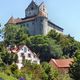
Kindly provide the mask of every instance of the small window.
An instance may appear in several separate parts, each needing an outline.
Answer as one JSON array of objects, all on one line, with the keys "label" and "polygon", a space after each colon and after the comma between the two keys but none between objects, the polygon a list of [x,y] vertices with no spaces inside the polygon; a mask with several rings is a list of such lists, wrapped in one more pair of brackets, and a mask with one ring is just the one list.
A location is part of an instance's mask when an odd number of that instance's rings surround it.
[{"label": "small window", "polygon": [[28,50],[29,52],[29,49]]},{"label": "small window", "polygon": [[31,11],[32,10],[35,8],[31,7]]},{"label": "small window", "polygon": [[34,25],[34,22],[32,22],[32,25]]},{"label": "small window", "polygon": [[36,58],[36,55],[34,55],[34,58]]},{"label": "small window", "polygon": [[43,8],[43,11],[45,11],[45,8]]},{"label": "small window", "polygon": [[24,56],[24,53],[21,53],[21,56]]},{"label": "small window", "polygon": [[29,25],[30,24],[27,24],[27,28]]},{"label": "small window", "polygon": [[25,26],[25,24],[22,24],[22,26]]},{"label": "small window", "polygon": [[24,52],[27,52],[27,48],[25,46],[24,48]]},{"label": "small window", "polygon": [[29,12],[29,15],[31,15],[31,12]]},{"label": "small window", "polygon": [[16,63],[19,63],[19,60],[17,60]]},{"label": "small window", "polygon": [[43,11],[45,11],[45,6],[43,6]]},{"label": "small window", "polygon": [[44,21],[42,20],[41,18],[40,22]]},{"label": "small window", "polygon": [[31,57],[31,54],[28,54],[28,57]]}]

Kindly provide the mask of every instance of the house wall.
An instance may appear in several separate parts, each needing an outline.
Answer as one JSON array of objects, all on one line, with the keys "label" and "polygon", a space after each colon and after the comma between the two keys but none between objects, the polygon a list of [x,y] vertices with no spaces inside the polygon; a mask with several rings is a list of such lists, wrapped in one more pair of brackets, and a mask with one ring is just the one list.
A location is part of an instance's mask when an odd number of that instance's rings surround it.
[{"label": "house wall", "polygon": [[[30,51],[32,50],[29,50],[29,47],[28,49],[26,46],[22,47],[18,53],[17,52],[18,58],[19,63],[22,63],[23,57],[27,60],[30,60],[32,62],[30,63],[35,63],[40,64],[40,60],[38,58],[35,54]],[[25,49],[25,50],[24,51],[24,49]],[[30,55],[30,56],[29,57],[29,55]]]}]

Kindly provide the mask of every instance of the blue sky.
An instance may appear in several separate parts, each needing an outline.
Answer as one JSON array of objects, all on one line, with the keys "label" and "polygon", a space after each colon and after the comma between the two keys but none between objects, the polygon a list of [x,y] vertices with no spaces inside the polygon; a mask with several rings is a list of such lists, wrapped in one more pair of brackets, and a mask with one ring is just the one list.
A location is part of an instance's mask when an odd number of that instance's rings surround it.
[{"label": "blue sky", "polygon": [[[79,31],[80,27],[80,0],[33,0],[39,4],[40,3],[43,1],[44,1],[47,7],[48,11],[48,18],[53,22],[59,26],[63,28],[64,28],[64,32],[65,34],[69,34],[75,38],[75,39],[80,41],[80,29]],[[31,1],[32,0],[0,0],[0,23],[3,25],[7,22],[11,15],[12,16],[16,18],[19,17],[19,18],[23,18],[25,15],[25,10],[28,5]]]}]

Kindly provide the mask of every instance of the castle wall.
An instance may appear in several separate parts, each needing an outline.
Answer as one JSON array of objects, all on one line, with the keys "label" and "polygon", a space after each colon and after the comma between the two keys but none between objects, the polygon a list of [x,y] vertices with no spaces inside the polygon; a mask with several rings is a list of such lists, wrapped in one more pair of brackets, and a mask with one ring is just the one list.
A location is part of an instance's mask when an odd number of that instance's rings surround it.
[{"label": "castle wall", "polygon": [[25,26],[26,26],[30,34],[31,35],[35,35],[35,21],[31,21],[29,22],[25,22]]},{"label": "castle wall", "polygon": [[61,28],[60,28],[54,24],[49,22],[48,20],[48,33],[50,30],[54,30],[59,33],[63,33],[63,29]]}]

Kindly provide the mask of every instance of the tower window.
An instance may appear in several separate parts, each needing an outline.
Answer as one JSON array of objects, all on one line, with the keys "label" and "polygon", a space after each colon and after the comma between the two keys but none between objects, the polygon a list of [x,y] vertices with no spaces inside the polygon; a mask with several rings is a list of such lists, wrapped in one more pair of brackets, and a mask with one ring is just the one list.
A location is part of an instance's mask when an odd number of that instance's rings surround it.
[{"label": "tower window", "polygon": [[42,20],[41,18],[40,22],[44,21]]},{"label": "tower window", "polygon": [[31,11],[32,10],[35,8],[31,7]]},{"label": "tower window", "polygon": [[43,6],[43,11],[45,11],[45,6]]},{"label": "tower window", "polygon": [[45,8],[43,8],[43,11],[45,11]]}]

